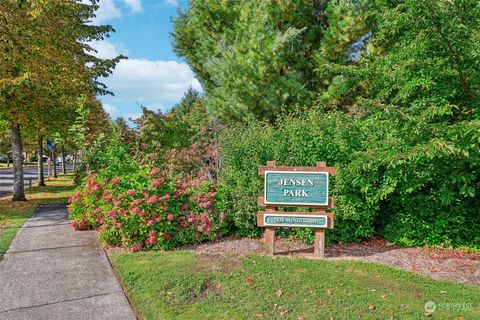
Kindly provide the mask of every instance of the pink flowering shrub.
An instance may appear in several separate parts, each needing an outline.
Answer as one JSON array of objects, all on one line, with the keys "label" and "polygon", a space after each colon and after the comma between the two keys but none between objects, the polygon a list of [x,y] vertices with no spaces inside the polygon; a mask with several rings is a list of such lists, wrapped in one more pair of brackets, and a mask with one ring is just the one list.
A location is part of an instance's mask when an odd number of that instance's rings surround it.
[{"label": "pink flowering shrub", "polygon": [[179,245],[210,240],[222,235],[226,227],[225,216],[221,211],[214,185],[210,182],[186,178],[178,181],[173,181],[161,170],[144,167],[139,168],[121,176],[113,176],[108,167],[88,176],[85,183],[69,201],[69,210],[72,227],[77,230],[92,229],[98,230],[102,241],[108,244],[127,247],[131,251],[138,251],[146,249],[168,249]]}]

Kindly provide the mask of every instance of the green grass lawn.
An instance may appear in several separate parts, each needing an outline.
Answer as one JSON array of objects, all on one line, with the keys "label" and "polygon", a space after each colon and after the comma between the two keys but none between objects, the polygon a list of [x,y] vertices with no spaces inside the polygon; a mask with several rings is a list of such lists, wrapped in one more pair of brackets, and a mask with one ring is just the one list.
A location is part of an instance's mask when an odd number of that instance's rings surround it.
[{"label": "green grass lawn", "polygon": [[0,199],[0,260],[8,249],[18,230],[32,214],[39,204],[58,203],[66,203],[68,199],[73,193],[75,187],[73,181],[74,175],[72,173],[65,175],[61,175],[56,179],[52,179],[46,182],[47,186],[43,187],[34,186],[32,189],[26,188],[26,196],[28,201],[24,202],[11,202],[11,196]]},{"label": "green grass lawn", "polygon": [[377,264],[355,261],[335,261],[281,258],[274,259],[260,256],[239,257],[226,255],[197,256],[194,252],[182,251],[169,252],[125,253],[112,255],[110,259],[140,317],[144,319],[257,319],[350,319],[426,319],[425,302],[430,301],[436,302],[436,310],[427,316],[434,319],[480,319],[480,288],[468,285],[439,281]]}]

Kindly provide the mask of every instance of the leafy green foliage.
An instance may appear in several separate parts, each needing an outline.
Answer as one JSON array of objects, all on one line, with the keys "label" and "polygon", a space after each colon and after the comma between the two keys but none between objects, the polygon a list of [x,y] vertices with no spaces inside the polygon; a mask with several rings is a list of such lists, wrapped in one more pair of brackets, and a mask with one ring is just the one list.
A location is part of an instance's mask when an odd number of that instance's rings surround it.
[{"label": "leafy green foliage", "polygon": [[279,114],[284,104],[291,110],[300,102],[307,104],[311,101],[313,93],[322,82],[313,76],[314,53],[321,41],[325,25],[324,6],[320,1],[245,1],[241,2],[208,0],[210,1],[190,1],[188,10],[181,13],[174,26],[173,39],[176,52],[186,59],[199,78],[205,91],[207,104],[211,111],[222,118],[245,120],[256,118],[269,119]]},{"label": "leafy green foliage", "polygon": [[[301,115],[281,117],[275,126],[262,122],[253,122],[248,125],[235,125],[223,131],[221,136],[222,168],[219,181],[231,194],[231,210],[237,231],[241,236],[260,236],[262,231],[257,227],[256,214],[258,210],[257,198],[263,191],[263,177],[258,175],[258,165],[264,165],[269,160],[275,159],[278,165],[295,165],[314,166],[318,160],[327,161],[328,166],[336,166],[339,172],[337,178],[331,180],[333,194],[337,201],[335,212],[337,220],[335,230],[328,232],[329,240],[356,241],[373,235],[372,221],[374,213],[373,206],[364,205],[359,192],[353,188],[348,189],[347,181],[351,178],[342,174],[344,170],[352,160],[355,151],[360,150],[363,133],[362,128],[349,117],[341,113],[325,114],[321,108],[312,112]],[[306,240],[311,241],[314,232],[297,229],[298,234]]]},{"label": "leafy green foliage", "polygon": [[356,159],[349,166],[352,187],[361,189],[367,201],[378,204],[376,227],[385,238],[393,242],[404,245],[441,244],[447,246],[476,245],[480,239],[476,231],[480,225],[480,217],[477,210],[479,203],[478,194],[480,179],[478,172],[479,158],[478,147],[466,142],[465,132],[470,128],[480,129],[478,121],[463,121],[451,124],[438,122],[438,117],[444,117],[444,111],[428,109],[417,117],[411,117],[397,110],[390,110],[388,115],[380,114],[362,122],[368,127],[369,135],[364,142],[368,148],[366,152],[358,153]]},{"label": "leafy green foliage", "polygon": [[[476,193],[479,188],[478,170],[467,171],[478,167],[477,145],[462,150],[460,143],[465,130],[464,123],[438,127],[433,133],[428,119],[432,111],[425,112],[423,121],[413,118],[408,119],[401,113],[394,111],[366,119],[356,120],[341,113],[323,113],[321,109],[298,116],[281,117],[275,126],[260,122],[253,122],[248,125],[235,125],[225,130],[221,135],[222,167],[220,182],[231,198],[230,208],[237,231],[242,236],[261,236],[261,230],[256,226],[257,198],[263,191],[263,177],[258,176],[257,167],[274,158],[281,165],[314,165],[317,160],[327,161],[328,165],[337,167],[337,176],[333,179],[331,191],[336,201],[335,214],[335,228],[327,233],[329,241],[356,241],[376,235],[381,235],[392,242],[403,245],[441,244],[445,246],[474,246],[480,240],[476,231],[480,226],[478,211],[479,201]],[[300,229],[293,232],[306,241],[312,241],[312,232]],[[438,138],[432,141],[431,135],[452,138],[448,140]],[[466,153],[474,157],[465,157]]]},{"label": "leafy green foliage", "polygon": [[[366,203],[376,205],[375,228],[390,241],[405,245],[440,244],[447,246],[476,246],[480,239],[475,232],[479,228],[478,202],[480,157],[478,143],[480,129],[478,119],[480,98],[478,53],[480,49],[477,32],[480,28],[480,6],[478,1],[404,1],[400,3],[378,0],[351,5],[349,11],[338,25],[346,27],[334,29],[335,39],[352,38],[361,40],[353,63],[325,59],[327,50],[341,49],[341,44],[329,43],[319,54],[317,71],[320,76],[331,78],[328,89],[321,97],[325,104],[349,103],[348,109],[358,116],[368,135],[365,136],[363,152],[357,153],[354,160],[348,167],[351,188],[362,191]],[[362,16],[358,24],[349,23],[349,16]]]}]

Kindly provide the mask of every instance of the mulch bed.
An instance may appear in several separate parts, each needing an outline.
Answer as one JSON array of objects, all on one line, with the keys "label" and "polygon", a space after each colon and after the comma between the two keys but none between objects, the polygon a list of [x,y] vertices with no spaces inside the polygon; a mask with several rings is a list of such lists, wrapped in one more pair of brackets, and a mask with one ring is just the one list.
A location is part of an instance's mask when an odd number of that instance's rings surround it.
[{"label": "mulch bed", "polygon": [[[325,248],[325,260],[357,260],[374,262],[391,266],[400,269],[424,275],[436,279],[460,282],[480,286],[480,253],[467,253],[455,250],[435,249],[424,247],[398,247],[384,240],[374,238],[367,241],[345,245],[346,244],[334,244]],[[180,248],[177,250],[192,250],[200,254],[209,256],[226,253],[236,255],[257,254],[264,255],[264,244],[262,238],[236,238],[232,237]],[[282,238],[277,238],[275,242],[275,256],[280,256],[294,258],[300,257],[305,258],[313,258],[313,246],[305,244],[298,240]],[[127,252],[125,248],[111,247],[106,247],[107,255]]]},{"label": "mulch bed", "polygon": [[[345,245],[341,244],[332,245],[325,248],[325,259],[330,260],[360,260],[380,263],[427,276],[436,279],[460,282],[476,285],[480,285],[480,253],[468,253],[452,250],[441,250],[419,247],[399,247],[380,239],[372,239],[365,242]],[[202,254],[214,254],[229,253],[238,255],[251,254],[263,255],[263,239],[257,238],[227,238],[217,241],[190,246],[186,248]],[[305,244],[298,240],[284,239],[276,239],[275,250],[277,256],[298,257],[311,258],[313,254],[313,246]]]}]

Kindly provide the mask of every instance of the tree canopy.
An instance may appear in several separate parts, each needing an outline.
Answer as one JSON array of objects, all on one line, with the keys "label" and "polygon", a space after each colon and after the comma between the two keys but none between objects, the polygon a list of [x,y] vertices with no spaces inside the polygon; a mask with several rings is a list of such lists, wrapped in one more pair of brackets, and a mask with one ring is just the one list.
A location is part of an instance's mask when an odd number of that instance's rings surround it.
[{"label": "tree canopy", "polygon": [[35,0],[5,0],[0,3],[0,117],[8,121],[11,131],[15,174],[14,199],[23,200],[23,172],[21,166],[23,155],[21,132],[23,126],[42,135],[46,130],[66,132],[66,128],[75,120],[76,99],[82,95],[90,98],[93,93],[106,94],[110,93],[99,78],[108,76],[118,61],[124,57],[120,56],[113,59],[100,59],[94,55],[95,50],[88,44],[95,40],[102,40],[115,30],[110,26],[96,26],[90,23],[98,6],[94,0],[88,2],[72,0],[55,1]]}]

